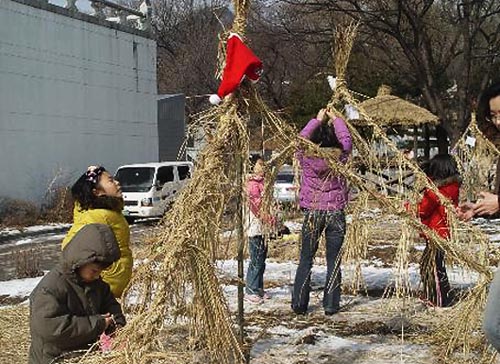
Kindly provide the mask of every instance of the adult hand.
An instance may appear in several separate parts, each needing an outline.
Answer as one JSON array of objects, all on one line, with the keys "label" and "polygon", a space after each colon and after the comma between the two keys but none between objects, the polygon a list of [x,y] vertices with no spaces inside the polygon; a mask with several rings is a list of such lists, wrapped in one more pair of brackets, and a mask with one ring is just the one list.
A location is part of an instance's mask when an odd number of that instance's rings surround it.
[{"label": "adult hand", "polygon": [[324,109],[320,109],[316,117],[317,120],[323,121],[325,117],[326,110]]},{"label": "adult hand", "polygon": [[326,114],[330,120],[334,120],[337,117],[335,113],[330,109],[326,109]]},{"label": "adult hand", "polygon": [[476,203],[473,210],[475,215],[492,215],[498,212],[499,210],[498,195],[487,192],[480,192],[480,197]]}]

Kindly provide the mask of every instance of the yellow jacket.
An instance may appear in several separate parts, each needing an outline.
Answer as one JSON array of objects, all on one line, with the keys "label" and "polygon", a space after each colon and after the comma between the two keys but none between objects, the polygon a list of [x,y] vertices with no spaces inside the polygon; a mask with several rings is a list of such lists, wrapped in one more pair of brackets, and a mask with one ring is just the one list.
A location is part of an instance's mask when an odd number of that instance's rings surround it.
[{"label": "yellow jacket", "polygon": [[120,259],[114,263],[107,269],[102,272],[101,276],[103,280],[109,284],[112,292],[115,297],[121,297],[123,291],[129,282],[131,277],[133,262],[132,253],[130,247],[130,232],[128,224],[122,213],[105,209],[97,209],[81,210],[78,203],[75,203],[74,212],[74,221],[72,226],[62,243],[62,249],[84,225],[95,223],[106,224],[111,227],[118,242],[121,255]]}]

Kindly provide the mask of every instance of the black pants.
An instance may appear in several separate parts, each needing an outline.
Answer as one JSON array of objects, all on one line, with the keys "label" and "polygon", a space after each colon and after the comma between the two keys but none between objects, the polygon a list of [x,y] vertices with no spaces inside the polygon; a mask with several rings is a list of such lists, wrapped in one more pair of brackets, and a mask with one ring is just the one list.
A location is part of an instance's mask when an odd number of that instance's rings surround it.
[{"label": "black pants", "polygon": [[448,279],[445,265],[444,252],[427,241],[422,257],[420,271],[425,298],[437,306],[444,307],[449,306],[451,302],[450,291],[450,285]]}]

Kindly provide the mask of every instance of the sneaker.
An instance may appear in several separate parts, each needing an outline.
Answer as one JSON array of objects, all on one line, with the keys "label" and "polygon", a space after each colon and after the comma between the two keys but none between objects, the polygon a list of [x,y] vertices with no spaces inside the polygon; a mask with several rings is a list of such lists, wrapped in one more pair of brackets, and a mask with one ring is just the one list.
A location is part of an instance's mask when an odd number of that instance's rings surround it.
[{"label": "sneaker", "polygon": [[300,315],[306,315],[307,309],[302,309],[297,307],[293,307],[292,305],[292,310],[293,310],[295,314]]},{"label": "sneaker", "polygon": [[324,312],[326,316],[331,316],[339,312],[339,310],[325,310],[325,312]]},{"label": "sneaker", "polygon": [[262,299],[264,300],[268,300],[272,298],[272,296],[268,293],[264,291],[262,295],[261,296]]},{"label": "sneaker", "polygon": [[263,303],[263,298],[255,294],[248,294],[244,296],[244,300],[248,302],[249,303],[258,305]]}]

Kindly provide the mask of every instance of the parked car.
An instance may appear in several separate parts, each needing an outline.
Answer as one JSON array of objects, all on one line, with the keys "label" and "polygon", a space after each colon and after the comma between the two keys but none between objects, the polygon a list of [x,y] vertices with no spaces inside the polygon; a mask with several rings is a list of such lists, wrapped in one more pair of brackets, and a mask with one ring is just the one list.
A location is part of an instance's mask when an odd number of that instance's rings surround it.
[{"label": "parked car", "polygon": [[115,177],[120,183],[124,199],[124,206],[123,213],[128,220],[132,222],[135,218],[150,217],[158,217],[162,216],[177,194],[191,177],[194,165],[190,162],[159,162],[157,163],[149,163],[125,165],[118,168]]},{"label": "parked car", "polygon": [[275,200],[281,203],[296,203],[298,200],[298,187],[295,181],[295,177],[293,169],[291,166],[285,165],[280,170],[276,178],[274,186],[274,191],[273,195]]}]

